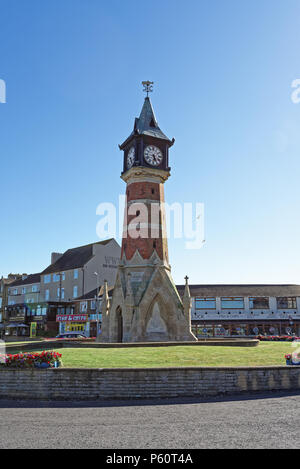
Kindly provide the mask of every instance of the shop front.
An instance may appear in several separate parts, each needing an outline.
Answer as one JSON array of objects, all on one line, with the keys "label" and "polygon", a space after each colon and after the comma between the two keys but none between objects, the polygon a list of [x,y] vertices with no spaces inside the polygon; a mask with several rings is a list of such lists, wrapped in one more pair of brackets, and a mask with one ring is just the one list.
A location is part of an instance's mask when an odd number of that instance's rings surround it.
[{"label": "shop front", "polygon": [[5,335],[8,336],[23,337],[27,337],[29,334],[29,326],[25,324],[21,323],[10,323],[5,326]]},{"label": "shop front", "polygon": [[24,337],[29,336],[29,330],[30,328],[27,322],[26,310],[26,306],[22,304],[18,305],[14,305],[6,307],[6,311],[7,321],[4,326],[5,328],[5,336]]},{"label": "shop front", "polygon": [[300,321],[271,321],[259,322],[261,321],[229,322],[199,321],[192,321],[192,331],[198,338],[221,337],[254,337],[259,335],[276,336],[300,336]]},{"label": "shop front", "polygon": [[83,333],[86,337],[90,337],[90,323],[88,319],[88,314],[78,314],[76,315],[72,314],[68,314],[64,315],[60,314],[56,316],[56,320],[59,324],[59,334],[63,334],[69,332],[79,332]]}]

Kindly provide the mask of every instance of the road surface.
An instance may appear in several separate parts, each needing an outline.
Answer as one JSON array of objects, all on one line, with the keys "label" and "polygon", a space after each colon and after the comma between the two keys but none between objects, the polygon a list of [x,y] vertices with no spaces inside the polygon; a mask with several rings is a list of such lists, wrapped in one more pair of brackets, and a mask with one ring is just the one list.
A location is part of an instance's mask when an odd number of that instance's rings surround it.
[{"label": "road surface", "polygon": [[158,449],[227,448],[300,448],[300,394],[278,394],[273,394],[200,400],[190,399],[179,399],[155,401],[105,402],[86,402],[0,401],[0,448],[51,448]]}]

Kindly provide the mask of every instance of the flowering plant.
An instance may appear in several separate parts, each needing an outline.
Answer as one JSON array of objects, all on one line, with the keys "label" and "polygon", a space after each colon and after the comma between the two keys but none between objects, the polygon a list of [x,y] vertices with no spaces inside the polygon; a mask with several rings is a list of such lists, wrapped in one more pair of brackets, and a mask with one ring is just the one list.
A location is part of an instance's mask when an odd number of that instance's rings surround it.
[{"label": "flowering plant", "polygon": [[22,353],[11,355],[12,354],[4,355],[0,355],[0,361],[2,365],[7,367],[22,368],[28,368],[33,367],[37,364],[43,363],[48,364],[50,367],[54,367],[57,362],[60,364],[60,359],[62,355],[56,352],[52,351],[44,351],[39,353]]},{"label": "flowering plant", "polygon": [[286,363],[288,365],[295,365],[299,366],[300,364],[300,353],[294,352],[285,355]]},{"label": "flowering plant", "polygon": [[261,341],[291,341],[300,340],[300,337],[292,336],[287,336],[289,335],[283,336],[266,336],[260,335],[256,337],[256,338]]}]

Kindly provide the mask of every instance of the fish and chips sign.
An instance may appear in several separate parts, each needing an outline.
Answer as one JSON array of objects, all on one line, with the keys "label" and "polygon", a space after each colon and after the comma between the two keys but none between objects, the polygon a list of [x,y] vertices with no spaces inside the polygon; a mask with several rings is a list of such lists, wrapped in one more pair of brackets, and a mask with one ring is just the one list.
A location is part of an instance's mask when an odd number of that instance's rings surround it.
[{"label": "fish and chips sign", "polygon": [[82,315],[57,315],[56,318],[56,322],[86,322],[88,319],[88,315],[84,314],[80,314]]}]

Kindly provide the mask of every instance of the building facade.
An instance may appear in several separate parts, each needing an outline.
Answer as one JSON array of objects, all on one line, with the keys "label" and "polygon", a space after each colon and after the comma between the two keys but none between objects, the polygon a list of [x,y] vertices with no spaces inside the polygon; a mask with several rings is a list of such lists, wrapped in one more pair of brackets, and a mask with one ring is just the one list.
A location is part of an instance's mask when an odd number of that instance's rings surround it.
[{"label": "building facade", "polygon": [[2,277],[0,280],[0,323],[4,322],[6,318],[5,315],[6,307],[8,304],[8,293],[9,285],[11,284],[22,277],[22,275],[18,274],[9,274],[7,278]]},{"label": "building facade", "polygon": [[59,318],[71,318],[75,314],[77,306],[77,299],[99,286],[108,278],[110,282],[114,283],[120,256],[120,247],[115,240],[111,239],[81,247],[70,249],[63,254],[53,253],[51,257],[52,263],[41,273],[25,276],[11,283],[8,289],[8,300],[5,308],[6,318],[5,326],[7,335],[28,336],[33,325],[36,334],[55,336],[64,327],[59,323],[63,323],[66,328],[70,327],[64,319],[60,322]]},{"label": "building facade", "polygon": [[67,250],[64,254],[56,254],[52,255],[52,262],[41,274],[41,288],[40,293],[42,301],[48,301],[71,302],[100,286],[107,280],[110,285],[114,284],[119,263],[121,250],[119,244],[113,239],[111,239]]},{"label": "building facade", "polygon": [[[98,333],[101,332],[102,318],[101,307],[102,309],[102,300],[104,289],[103,285],[101,288],[92,291],[73,301],[73,313],[69,315],[65,314],[58,314],[57,321],[59,324],[59,333],[63,334],[67,332],[82,332],[87,337],[97,337]],[[113,287],[108,287],[109,297],[110,301],[112,296]]]},{"label": "building facade", "polygon": [[57,302],[44,301],[40,294],[41,278],[41,273],[24,275],[23,274],[22,278],[10,284],[8,290],[8,303],[5,309],[6,315],[5,327],[7,335],[22,336],[29,336],[30,332],[31,326],[34,325],[35,334],[45,335],[45,333],[52,335],[56,335],[58,329],[56,321],[57,308],[61,307],[66,308],[66,304],[61,304]]},{"label": "building facade", "polygon": [[[207,337],[236,337],[266,335],[293,335],[300,336],[300,285],[191,285],[190,290],[192,298],[192,328],[194,333],[198,338]],[[178,289],[181,295],[185,292],[182,284]]]}]

